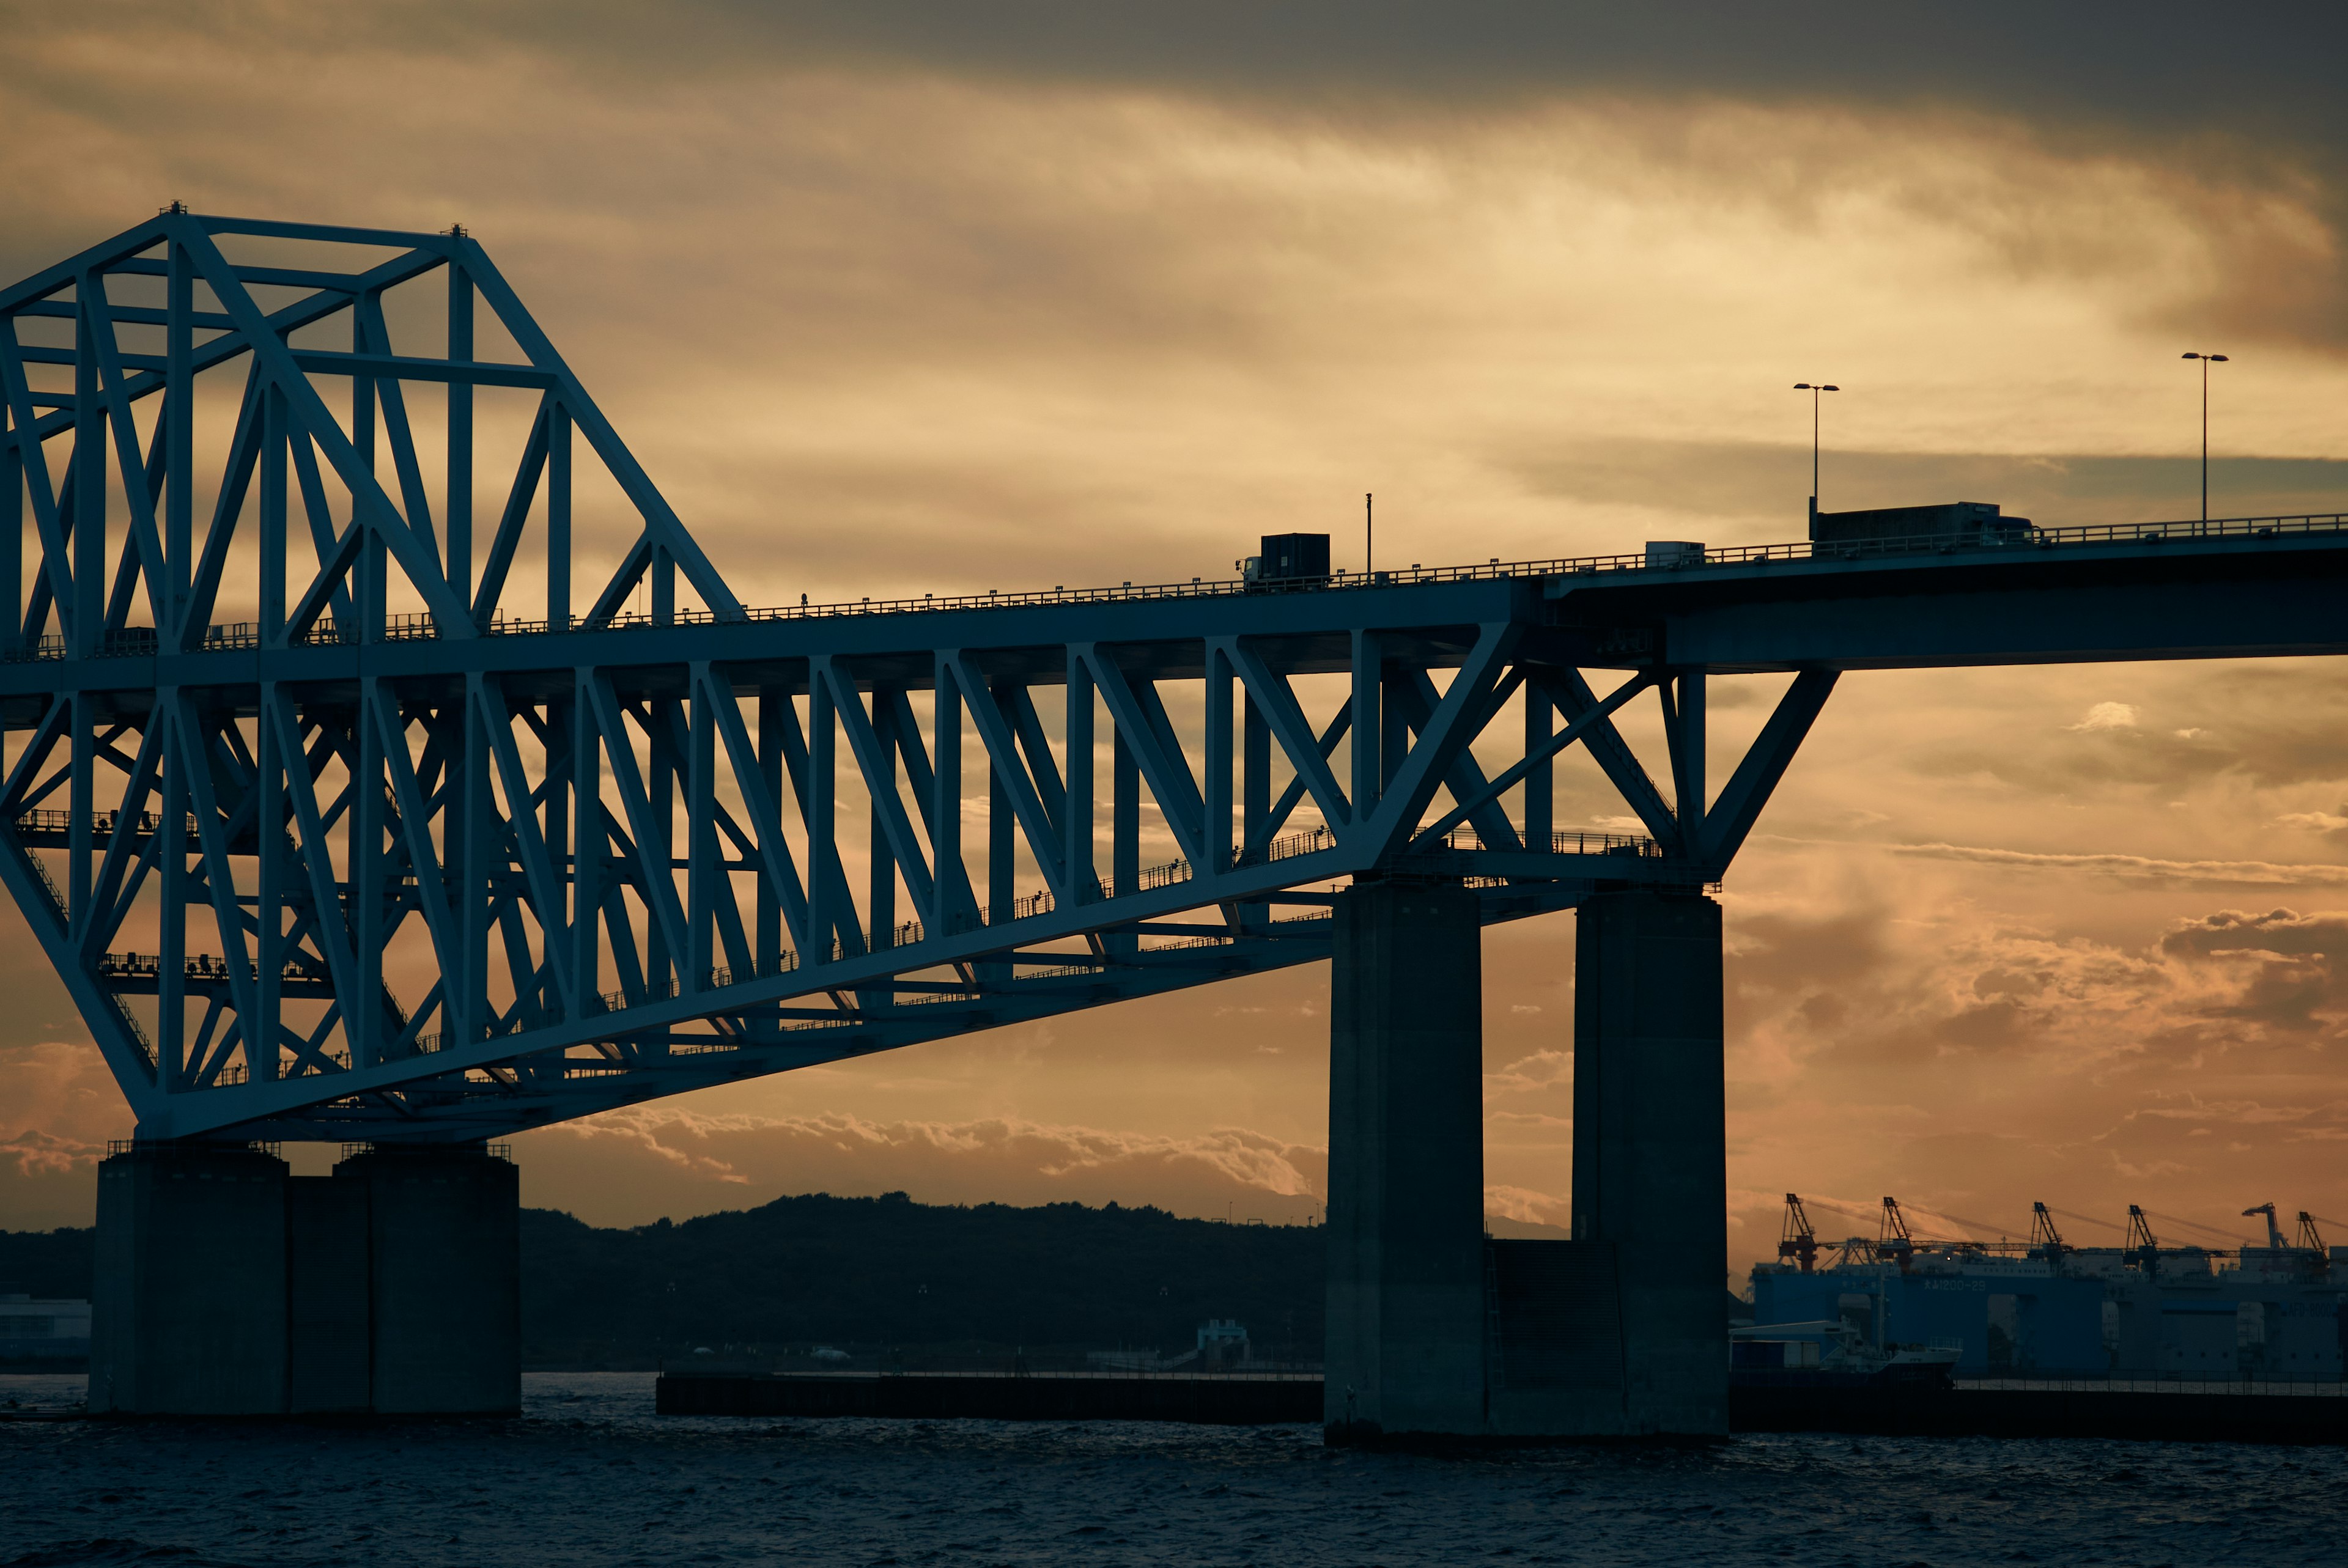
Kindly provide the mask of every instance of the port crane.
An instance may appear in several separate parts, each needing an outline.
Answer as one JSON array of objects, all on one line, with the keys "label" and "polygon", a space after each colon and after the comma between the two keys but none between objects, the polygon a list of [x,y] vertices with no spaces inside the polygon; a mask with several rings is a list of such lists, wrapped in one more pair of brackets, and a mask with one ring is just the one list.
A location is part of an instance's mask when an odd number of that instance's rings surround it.
[{"label": "port crane", "polygon": [[2043,1202],[2033,1202],[2033,1227],[2028,1255],[2043,1259],[2051,1266],[2057,1265],[2063,1256],[2075,1250],[2065,1242],[2056,1227],[2046,1204]]},{"label": "port crane", "polygon": [[1910,1267],[1916,1245],[1896,1198],[1887,1194],[1882,1199],[1882,1210],[1877,1246],[1878,1256],[1895,1260],[1904,1274]]},{"label": "port crane", "polygon": [[1779,1260],[1794,1260],[1802,1273],[1814,1273],[1819,1244],[1798,1195],[1790,1192],[1786,1194],[1787,1209],[1778,1246]]},{"label": "port crane", "polygon": [[2139,1205],[2131,1204],[2128,1207],[2126,1247],[2123,1254],[2124,1264],[2139,1269],[2148,1276],[2157,1274],[2159,1251],[2157,1239],[2149,1228],[2146,1214]]}]

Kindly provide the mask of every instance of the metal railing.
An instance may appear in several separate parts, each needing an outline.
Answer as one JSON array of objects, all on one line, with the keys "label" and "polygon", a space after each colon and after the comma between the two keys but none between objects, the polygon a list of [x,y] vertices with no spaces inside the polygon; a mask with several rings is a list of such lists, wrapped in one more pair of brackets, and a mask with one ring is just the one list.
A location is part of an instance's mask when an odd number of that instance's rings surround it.
[{"label": "metal railing", "polygon": [[[75,821],[75,814],[64,809],[35,808],[17,813],[8,820],[18,832],[69,833]],[[125,825],[123,812],[101,809],[88,814],[93,838],[108,838]],[[129,830],[135,835],[152,835],[161,829],[162,818],[159,813],[142,812],[129,820]],[[200,836],[200,824],[195,815],[190,814],[183,816],[183,834],[190,838]]]},{"label": "metal railing", "polygon": [[[100,954],[94,969],[100,979],[160,979],[164,968],[161,955],[126,951],[110,951]],[[257,981],[259,971],[257,966],[248,962],[239,970],[232,968],[221,956],[200,953],[185,956],[181,968],[185,980],[199,983],[228,983],[240,979]],[[325,971],[304,958],[285,959],[279,975],[282,980],[317,982],[329,979]]]},{"label": "metal railing", "polygon": [[[682,607],[665,617],[626,611],[596,620],[574,616],[552,620],[499,614],[479,630],[492,637],[613,632],[674,627],[1088,604],[1136,603],[1278,593],[1327,592],[1501,579],[1579,577],[1627,572],[1678,572],[1781,561],[1840,561],[1963,553],[2009,556],[2069,546],[2226,538],[2269,538],[2348,533],[2348,514],[2306,515],[1997,529],[1993,527],[1931,536],[1704,548],[1668,559],[1651,559],[1644,551],[1457,566],[1420,567],[1263,583],[1224,579],[1110,587],[936,594],[745,609],[737,614]],[[96,657],[154,656],[160,649],[153,629],[132,627],[104,633]],[[379,641],[431,641],[442,636],[438,623],[426,611],[388,615]],[[238,621],[208,627],[199,648],[203,651],[259,648],[262,641],[257,623]],[[68,652],[65,637],[51,632],[0,654],[0,662],[63,660]],[[356,643],[359,637],[324,617],[294,641],[303,646]]]},{"label": "metal railing", "polygon": [[108,1140],[107,1144],[108,1157],[134,1153],[170,1157],[196,1155],[229,1152],[251,1152],[274,1156],[282,1155],[283,1145],[281,1142],[236,1140],[218,1141],[196,1139],[150,1140],[135,1138]]}]

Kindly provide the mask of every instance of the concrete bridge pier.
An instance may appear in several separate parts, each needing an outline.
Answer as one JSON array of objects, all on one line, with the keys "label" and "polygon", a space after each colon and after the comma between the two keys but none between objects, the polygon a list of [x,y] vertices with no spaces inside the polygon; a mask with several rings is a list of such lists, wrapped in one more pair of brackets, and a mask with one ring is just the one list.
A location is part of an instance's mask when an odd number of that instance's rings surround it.
[{"label": "concrete bridge pier", "polygon": [[1594,1276],[1613,1278],[1621,1332],[1621,1391],[1610,1416],[1606,1396],[1592,1390],[1576,1401],[1588,1430],[1643,1434],[1723,1435],[1726,1432],[1725,1123],[1721,909],[1710,897],[1641,890],[1599,894],[1577,908],[1574,1124],[1571,1206],[1574,1243],[1559,1245],[1588,1250]]},{"label": "concrete bridge pier", "polygon": [[243,1145],[135,1144],[101,1163],[89,1399],[93,1413],[168,1416],[256,1416],[298,1414],[466,1415],[510,1413],[520,1408],[518,1171],[481,1147],[375,1148],[342,1161],[329,1177],[294,1177],[281,1158]]},{"label": "concrete bridge pier", "polygon": [[1324,1428],[1330,1440],[1346,1442],[1416,1434],[1475,1434],[1485,1430],[1480,921],[1475,895],[1457,885],[1366,880],[1336,895],[1333,968]]},{"label": "concrete bridge pier", "polygon": [[88,1408],[94,1413],[229,1416],[278,1414],[287,1409],[287,1169],[283,1160],[240,1146],[153,1144],[114,1154],[99,1165]]},{"label": "concrete bridge pier", "polygon": [[479,1150],[376,1148],[339,1163],[334,1180],[365,1187],[368,1211],[371,1407],[378,1414],[497,1414],[520,1409],[519,1171],[510,1162]]},{"label": "concrete bridge pier", "polygon": [[1727,1349],[1721,1280],[1725,1251],[1720,907],[1705,897],[1631,891],[1597,895],[1578,910],[1572,1241],[1490,1240],[1483,1233],[1480,925],[1474,894],[1459,886],[1378,880],[1337,895],[1332,985],[1332,1065],[1324,1430],[1330,1441],[1725,1434]]}]

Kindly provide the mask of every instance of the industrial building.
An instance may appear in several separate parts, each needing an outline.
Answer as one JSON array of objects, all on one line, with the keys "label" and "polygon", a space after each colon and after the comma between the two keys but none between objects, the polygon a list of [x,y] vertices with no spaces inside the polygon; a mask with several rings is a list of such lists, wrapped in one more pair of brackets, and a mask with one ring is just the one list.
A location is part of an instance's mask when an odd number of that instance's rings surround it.
[{"label": "industrial building", "polygon": [[1947,1342],[1963,1346],[1954,1369],[1958,1377],[2134,1378],[2337,1381],[2348,1366],[2348,1246],[2326,1246],[2304,1213],[2296,1243],[2285,1239],[2270,1204],[2245,1212],[2266,1218],[2269,1245],[2229,1250],[2158,1245],[2141,1210],[2131,1205],[2129,1245],[2078,1248],[2064,1241],[2044,1203],[2034,1205],[2033,1236],[2022,1244],[1912,1238],[1895,1200],[1886,1196],[1879,1235],[1820,1245],[1796,1195],[1790,1194],[1779,1258],[1752,1270],[1753,1337],[1769,1327],[1839,1319],[1890,1343]]}]

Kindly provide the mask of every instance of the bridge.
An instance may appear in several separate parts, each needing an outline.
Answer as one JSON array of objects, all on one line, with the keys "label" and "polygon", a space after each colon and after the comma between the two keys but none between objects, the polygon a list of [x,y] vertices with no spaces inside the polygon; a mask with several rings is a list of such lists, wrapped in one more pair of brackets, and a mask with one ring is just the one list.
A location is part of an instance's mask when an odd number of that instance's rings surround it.
[{"label": "bridge", "polygon": [[[1472,566],[757,607],[737,599],[474,238],[256,221],[170,210],[0,292],[0,497],[15,524],[0,556],[0,875],[137,1114],[137,1137],[103,1166],[93,1407],[135,1411],[504,1409],[516,1400],[513,1173],[493,1139],[652,1098],[1307,962],[1333,961],[1328,1423],[1334,1437],[1723,1430],[1720,883],[1843,672],[1897,668],[2348,651],[2348,518],[1950,530]],[[1573,1243],[1488,1243],[1481,1234],[1480,929],[1569,907],[1578,912]],[[1709,676],[1790,676],[1757,739],[1722,780],[1707,777]],[[1593,764],[1635,835],[1555,820],[1567,764]],[[335,1177],[291,1178],[273,1147],[289,1140],[346,1144]],[[1614,721],[1635,701],[1661,710],[1660,784]]]}]

